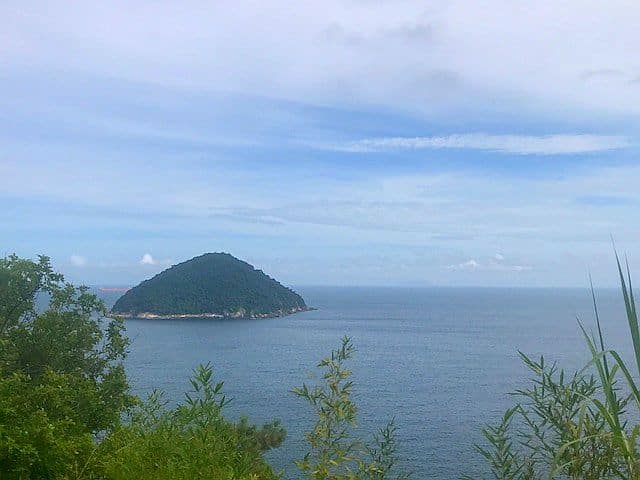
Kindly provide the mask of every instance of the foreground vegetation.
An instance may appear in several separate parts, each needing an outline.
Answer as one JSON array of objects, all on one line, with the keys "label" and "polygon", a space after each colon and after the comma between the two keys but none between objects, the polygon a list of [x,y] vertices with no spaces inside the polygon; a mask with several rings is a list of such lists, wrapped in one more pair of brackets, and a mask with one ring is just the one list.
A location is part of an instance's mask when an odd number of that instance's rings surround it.
[{"label": "foreground vegetation", "polygon": [[544,359],[534,360],[521,353],[521,357],[534,376],[531,386],[514,393],[520,401],[505,412],[500,423],[483,429],[486,445],[478,447],[479,452],[487,459],[492,478],[503,480],[566,479],[640,479],[640,453],[638,449],[638,438],[640,434],[640,386],[637,381],[640,370],[640,330],[628,263],[625,272],[616,256],[625,310],[635,358],[635,365],[628,366],[617,351],[606,346],[593,287],[592,291],[595,320],[595,332],[591,333],[579,322],[591,358],[582,370],[568,375],[554,364],[549,365]]},{"label": "foreground vegetation", "polygon": [[[108,317],[104,304],[85,287],[74,287],[52,270],[48,257],[40,257],[37,262],[10,256],[0,260],[0,479],[5,480],[121,480],[138,479],[171,480],[213,479],[218,480],[267,480],[281,478],[264,460],[263,453],[280,445],[285,437],[285,430],[277,421],[258,427],[243,418],[237,423],[224,418],[224,408],[230,402],[223,392],[223,383],[214,380],[212,366],[203,364],[195,370],[183,402],[169,409],[160,392],[154,392],[144,402],[130,394],[123,364],[128,344],[121,320]],[[341,348],[318,365],[326,370],[322,383],[311,388],[304,386],[295,392],[311,404],[318,416],[316,426],[308,436],[309,454],[298,463],[302,472],[312,479],[389,479],[396,463],[394,429],[390,423],[369,445],[351,437],[356,418],[356,408],[351,399],[350,373],[343,364],[354,353],[350,341],[345,338]],[[47,305],[45,309],[37,309],[38,300]]]},{"label": "foreground vegetation", "polygon": [[[210,364],[195,368],[190,390],[179,405],[169,409],[160,392],[154,392],[145,401],[131,395],[123,365],[128,344],[121,320],[107,317],[104,304],[84,287],[74,287],[53,271],[46,256],[35,262],[11,256],[0,260],[0,479],[18,480],[233,479],[249,480],[282,478],[264,459],[263,453],[282,444],[286,430],[276,421],[257,427],[244,418],[234,423],[223,416],[229,400],[223,393],[223,383],[215,380]],[[637,446],[640,433],[640,328],[628,266],[625,273],[618,259],[618,270],[636,365],[628,366],[616,351],[606,346],[594,293],[595,333],[580,324],[591,358],[582,370],[569,375],[555,365],[520,354],[533,376],[530,386],[515,392],[517,403],[505,412],[500,423],[484,428],[485,443],[477,449],[487,461],[486,477],[476,474],[462,478],[493,478],[500,480],[573,479],[640,479],[640,453]],[[409,476],[399,469],[394,424],[390,422],[367,443],[353,434],[358,410],[351,397],[353,384],[347,364],[355,351],[350,340],[344,337],[341,346],[318,364],[322,372],[320,384],[296,388],[293,393],[309,404],[317,420],[306,436],[309,453],[295,462],[303,476],[313,480],[368,480],[401,479]],[[45,295],[47,308],[38,310],[35,303]]]},{"label": "foreground vegetation", "polygon": [[[84,287],[74,287],[52,270],[48,259],[44,256],[35,262],[11,256],[0,261],[0,478],[12,480],[43,479],[138,479],[170,480],[202,478],[221,479],[273,479],[277,477],[261,456],[263,452],[280,444],[286,432],[277,422],[259,428],[243,420],[235,424],[222,417],[223,409],[228,401],[222,392],[223,384],[214,382],[211,366],[197,368],[191,381],[193,391],[186,394],[184,402],[173,409],[167,409],[158,392],[143,402],[130,394],[123,365],[127,344],[121,320],[107,318],[104,304]],[[48,307],[42,312],[37,311],[36,302],[43,294],[49,298]]]}]

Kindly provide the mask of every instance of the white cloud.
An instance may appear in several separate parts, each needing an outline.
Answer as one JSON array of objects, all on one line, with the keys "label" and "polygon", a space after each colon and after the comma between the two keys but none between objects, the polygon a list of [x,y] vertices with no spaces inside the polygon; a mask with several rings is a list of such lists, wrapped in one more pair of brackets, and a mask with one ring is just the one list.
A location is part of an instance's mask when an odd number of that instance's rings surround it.
[{"label": "white cloud", "polygon": [[480,262],[474,259],[469,260],[461,263],[446,266],[446,270],[459,271],[485,271],[522,272],[532,270],[532,267],[527,265],[509,264],[504,263],[504,256],[500,254],[495,254],[494,256],[486,261]]},{"label": "white cloud", "polygon": [[145,265],[157,265],[158,261],[153,258],[151,254],[147,253],[145,253],[142,257],[140,261],[140,264]]},{"label": "white cloud", "polygon": [[[457,282],[464,273],[443,267],[473,259],[482,266],[466,273],[481,282],[498,282],[506,277],[531,284],[583,285],[587,268],[593,272],[596,283],[611,265],[609,236],[612,232],[632,258],[640,258],[639,228],[636,219],[640,167],[637,163],[607,165],[604,161],[586,162],[566,171],[542,170],[536,175],[491,172],[475,168],[436,170],[427,162],[412,170],[382,173],[350,170],[348,178],[318,175],[316,170],[303,164],[289,172],[266,169],[228,177],[219,185],[225,194],[209,187],[221,178],[217,172],[190,165],[182,175],[170,169],[162,176],[151,173],[140,183],[142,167],[131,160],[131,168],[122,167],[117,195],[89,191],[90,173],[104,172],[111,188],[118,184],[111,159],[97,159],[92,172],[75,164],[21,160],[19,156],[13,161],[0,162],[0,190],[36,199],[46,190],[48,204],[63,200],[65,205],[82,205],[85,209],[78,213],[53,207],[41,211],[56,228],[55,235],[67,242],[67,231],[97,232],[88,268],[97,264],[102,252],[113,248],[113,239],[103,238],[102,229],[142,228],[143,236],[122,243],[122,256],[134,254],[134,264],[140,260],[139,249],[143,242],[158,262],[169,256],[182,259],[210,248],[209,241],[219,231],[229,235],[222,246],[233,253],[258,252],[268,258],[270,247],[295,250],[295,244],[308,246],[298,257],[304,257],[312,247],[332,258],[337,250],[356,249],[376,257],[382,248],[432,252],[431,263],[415,263],[428,272],[435,265],[443,266],[431,280],[435,283]],[[30,239],[21,229],[37,232],[43,220],[28,211],[14,218],[6,213],[2,220],[16,227],[10,243],[17,245]],[[631,198],[635,201],[593,205],[578,201],[592,191],[603,197]],[[182,240],[166,252],[167,225],[180,232]],[[484,268],[497,252],[505,256],[504,267]],[[207,216],[218,211],[235,213],[236,219],[221,218],[211,222]],[[295,274],[296,282],[313,281],[312,274]],[[325,258],[316,261],[317,269],[322,269]],[[287,188],[272,187],[286,181]]]},{"label": "white cloud", "polygon": [[321,148],[332,150],[351,152],[382,152],[402,150],[441,149],[466,149],[490,151],[508,154],[529,155],[553,155],[590,153],[627,148],[633,145],[626,137],[607,135],[563,134],[538,136],[522,135],[494,135],[478,133],[443,136],[421,137],[403,137],[373,138],[331,145],[315,145]]},{"label": "white cloud", "polygon": [[83,267],[87,266],[87,261],[86,257],[79,255],[74,254],[70,256],[69,260],[72,266],[77,267]]},{"label": "white cloud", "polygon": [[508,270],[517,271],[515,272],[527,271],[532,270],[532,266],[520,265],[508,265],[504,267]]},{"label": "white cloud", "polygon": [[150,253],[145,253],[142,257],[139,262],[142,265],[151,265],[168,266],[172,264],[172,260],[170,259],[166,259],[162,260],[154,258]]},{"label": "white cloud", "polygon": [[601,2],[539,0],[535,3],[494,0],[479,2],[457,0],[372,2],[333,0],[293,3],[287,0],[216,2],[188,0],[179,3],[138,0],[121,9],[112,2],[76,2],[50,1],[46,10],[37,2],[3,1],[0,6],[0,18],[4,19],[0,40],[0,58],[5,72],[10,69],[86,73],[90,79],[103,75],[130,80],[247,93],[325,104],[361,103],[424,111],[442,110],[441,106],[475,107],[480,111],[488,105],[524,104],[523,115],[532,110],[581,116],[586,111],[624,115],[640,113],[639,63],[636,50],[640,5],[626,0],[610,0],[605,8]]},{"label": "white cloud", "polygon": [[472,259],[469,260],[458,264],[446,266],[448,267],[445,267],[450,270],[474,270],[479,269],[480,265],[476,260]]}]

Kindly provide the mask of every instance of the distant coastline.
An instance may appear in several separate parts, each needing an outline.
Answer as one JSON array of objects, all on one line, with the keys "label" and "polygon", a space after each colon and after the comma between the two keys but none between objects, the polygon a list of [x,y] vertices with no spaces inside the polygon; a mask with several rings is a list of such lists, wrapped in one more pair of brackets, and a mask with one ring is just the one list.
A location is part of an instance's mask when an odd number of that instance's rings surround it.
[{"label": "distant coastline", "polygon": [[106,292],[123,292],[123,293],[128,291],[131,289],[128,287],[98,287],[99,291]]},{"label": "distant coastline", "polygon": [[149,312],[141,312],[137,313],[131,312],[120,312],[116,313],[112,312],[108,315],[113,318],[134,319],[159,319],[164,320],[202,318],[221,319],[254,319],[277,318],[303,312],[316,310],[314,307],[297,307],[285,310],[279,310],[274,312],[257,314],[256,313],[248,315],[242,310],[225,314],[215,313],[193,313],[171,314],[162,315]]}]

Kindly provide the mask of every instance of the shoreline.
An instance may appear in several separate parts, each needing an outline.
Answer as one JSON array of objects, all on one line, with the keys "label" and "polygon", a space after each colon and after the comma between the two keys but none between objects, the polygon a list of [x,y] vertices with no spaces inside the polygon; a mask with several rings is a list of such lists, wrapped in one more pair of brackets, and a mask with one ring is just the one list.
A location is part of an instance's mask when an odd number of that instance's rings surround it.
[{"label": "shoreline", "polygon": [[171,314],[162,315],[149,312],[141,312],[137,313],[127,312],[109,313],[109,317],[124,319],[158,319],[162,320],[185,319],[205,318],[218,319],[255,319],[276,318],[283,317],[299,313],[316,310],[316,308],[310,307],[298,307],[300,308],[291,309],[284,311],[278,311],[269,313],[246,315],[240,312],[228,314],[212,313],[203,313]]}]

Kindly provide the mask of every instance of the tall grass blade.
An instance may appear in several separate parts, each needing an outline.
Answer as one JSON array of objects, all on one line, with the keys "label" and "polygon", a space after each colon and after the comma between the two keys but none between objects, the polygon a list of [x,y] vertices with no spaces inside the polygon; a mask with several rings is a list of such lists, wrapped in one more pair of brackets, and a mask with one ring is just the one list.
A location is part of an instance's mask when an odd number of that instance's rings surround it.
[{"label": "tall grass blade", "polygon": [[[609,409],[599,407],[603,416],[607,421],[615,434],[618,435],[622,434],[621,422],[620,422],[618,406],[612,381],[612,379],[604,369],[604,363],[602,360],[605,356],[604,352],[598,352],[594,340],[589,335],[581,322],[577,321],[582,331],[587,344],[592,356],[592,360],[599,374],[602,388],[606,398],[606,403]],[[600,402],[596,399],[591,400],[598,406]]]},{"label": "tall grass blade", "polygon": [[631,307],[634,315],[637,319],[637,313],[635,303],[631,277],[629,264],[628,260],[625,255],[625,259],[627,274],[629,288],[629,292]]},{"label": "tall grass blade", "polygon": [[[605,350],[603,336],[597,303],[591,274],[589,272],[589,277],[590,287],[593,305],[596,322],[597,329],[599,338],[600,348],[603,353]],[[606,356],[603,357],[605,371],[609,377],[609,370]]]},{"label": "tall grass blade", "polygon": [[616,361],[619,367],[626,379],[632,392],[632,395],[640,410],[640,391],[637,386],[630,372],[621,358],[618,353],[614,351],[609,352]]},{"label": "tall grass blade", "polygon": [[626,313],[632,339],[638,372],[640,375],[640,330],[638,324],[638,320],[635,307],[635,303],[631,287],[630,276],[627,262],[627,271],[629,283],[629,288],[627,285],[619,257],[617,251],[615,253],[618,270],[620,278],[622,291],[625,304]]}]

